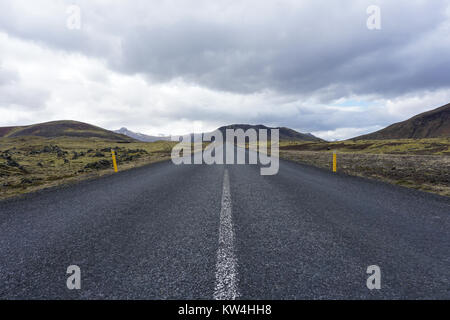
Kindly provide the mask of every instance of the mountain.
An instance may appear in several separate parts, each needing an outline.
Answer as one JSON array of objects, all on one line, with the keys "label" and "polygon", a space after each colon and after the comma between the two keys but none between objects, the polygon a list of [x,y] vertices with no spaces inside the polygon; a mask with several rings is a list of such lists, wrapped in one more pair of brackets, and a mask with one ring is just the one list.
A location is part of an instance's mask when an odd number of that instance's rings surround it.
[{"label": "mountain", "polygon": [[419,114],[405,121],[393,124],[383,129],[370,134],[365,135],[354,138],[354,139],[359,140],[407,139],[411,138],[415,139],[445,137],[450,137],[450,104],[448,104],[433,110]]},{"label": "mountain", "polygon": [[[278,127],[274,128],[272,127],[268,127],[264,125],[260,125],[238,124],[234,124],[226,126],[220,127],[219,129],[223,134],[225,138],[226,129],[242,129],[245,131],[249,129],[253,129],[257,130],[262,129],[279,129],[279,139],[282,140],[309,141],[313,141],[318,142],[323,140],[309,133],[301,133],[289,128],[283,127]],[[270,137],[270,131],[268,131],[268,140]]]},{"label": "mountain", "polygon": [[113,132],[96,126],[81,122],[69,120],[64,120],[60,121],[55,121],[35,124],[26,126],[4,127],[0,127],[0,137],[11,137],[34,136],[46,137],[50,138],[67,136],[65,137],[84,137],[88,138],[92,137],[99,138],[121,142],[132,142],[136,140],[121,134],[118,134]]},{"label": "mountain", "polygon": [[172,137],[168,136],[152,136],[134,132],[124,127],[121,128],[121,129],[113,131],[116,133],[122,134],[140,141],[146,142],[150,142],[161,141],[161,140],[166,141],[170,141]]}]

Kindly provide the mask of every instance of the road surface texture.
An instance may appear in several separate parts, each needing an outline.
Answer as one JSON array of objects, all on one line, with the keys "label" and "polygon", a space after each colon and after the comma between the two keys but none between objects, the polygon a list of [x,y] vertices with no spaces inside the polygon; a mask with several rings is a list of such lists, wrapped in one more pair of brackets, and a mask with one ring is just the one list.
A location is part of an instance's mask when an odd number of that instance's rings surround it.
[{"label": "road surface texture", "polygon": [[[170,162],[154,164],[66,187],[46,190],[19,198],[0,202],[0,299],[303,299],[450,299],[450,199],[360,178],[336,174],[317,168],[281,161],[279,173],[273,176],[261,176],[257,165],[174,165]],[[70,264],[81,267],[81,290],[68,290],[66,269]],[[372,264],[381,268],[381,290],[369,290],[366,285],[367,269]]]}]

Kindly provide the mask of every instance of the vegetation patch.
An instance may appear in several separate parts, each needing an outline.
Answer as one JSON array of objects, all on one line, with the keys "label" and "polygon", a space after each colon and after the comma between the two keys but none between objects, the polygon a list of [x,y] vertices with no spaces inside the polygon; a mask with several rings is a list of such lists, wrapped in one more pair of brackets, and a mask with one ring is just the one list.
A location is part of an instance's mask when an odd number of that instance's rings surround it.
[{"label": "vegetation patch", "polygon": [[93,178],[106,174],[113,174],[111,150],[115,150],[119,171],[151,163],[170,159],[171,150],[175,142],[161,141],[149,143],[139,142],[132,142],[124,144],[114,141],[95,138],[64,137],[60,138],[31,137],[12,137],[7,138],[0,138],[0,200],[5,198],[61,184],[79,181],[84,179]]},{"label": "vegetation patch", "polygon": [[351,140],[335,142],[310,142],[288,141],[280,141],[280,150],[317,151],[338,151],[342,153],[351,153],[353,152],[375,154],[404,154],[427,155],[450,155],[450,138],[432,138],[428,139],[409,139],[387,140]]},{"label": "vegetation patch", "polygon": [[[382,154],[347,152],[338,152],[337,161],[337,167],[338,171],[351,175],[359,176],[381,180],[403,186],[443,195],[450,196],[450,156],[446,155],[428,155],[406,154]],[[280,150],[280,157],[297,162],[320,167],[332,171],[332,152],[307,151],[291,150]]]}]

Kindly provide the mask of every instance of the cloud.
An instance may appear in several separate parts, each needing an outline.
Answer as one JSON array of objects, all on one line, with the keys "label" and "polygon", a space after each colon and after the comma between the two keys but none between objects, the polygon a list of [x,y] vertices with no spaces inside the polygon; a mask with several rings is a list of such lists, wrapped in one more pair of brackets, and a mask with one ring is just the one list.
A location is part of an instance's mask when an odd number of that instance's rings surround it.
[{"label": "cloud", "polygon": [[[4,125],[28,121],[34,122],[64,118],[83,120],[111,128],[125,126],[148,133],[183,133],[195,123],[199,123],[208,130],[220,125],[237,122],[261,123],[291,127],[303,131],[311,131],[323,136],[345,138],[402,120],[414,114],[448,103],[450,88],[450,74],[445,71],[450,61],[450,23],[450,7],[447,1],[396,1],[380,0],[375,3],[381,7],[381,30],[371,31],[366,28],[366,9],[374,1],[333,2],[321,0],[317,1],[158,1],[108,2],[76,1],[81,9],[81,30],[69,30],[66,26],[68,1],[39,0],[33,2],[16,0],[0,2],[0,62],[4,70],[0,68],[0,110],[9,114],[1,119]],[[339,104],[349,100],[362,101],[361,105],[345,106]]]},{"label": "cloud", "polygon": [[27,110],[42,108],[45,104],[46,99],[48,98],[49,92],[41,88],[38,88],[34,86],[28,86],[21,84],[21,80],[19,74],[16,70],[0,65],[0,105],[5,109],[10,110],[14,109],[15,110],[20,109],[23,111],[29,111]]}]

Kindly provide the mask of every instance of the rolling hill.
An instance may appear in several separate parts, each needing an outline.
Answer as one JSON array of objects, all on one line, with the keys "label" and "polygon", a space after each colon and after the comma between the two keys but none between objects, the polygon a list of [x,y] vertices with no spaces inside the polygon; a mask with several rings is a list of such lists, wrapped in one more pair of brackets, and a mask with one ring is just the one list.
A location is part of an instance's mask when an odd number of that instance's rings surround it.
[{"label": "rolling hill", "polygon": [[360,136],[352,139],[357,140],[372,140],[395,139],[416,139],[431,138],[450,137],[450,104],[448,104],[433,110],[419,114],[405,121],[393,124],[383,129],[370,134]]},{"label": "rolling hill", "polygon": [[[274,128],[263,125],[236,124],[221,127],[217,130],[219,130],[225,135],[226,129],[243,129],[244,131],[250,129],[257,129],[255,130],[264,129],[279,129],[279,140],[300,141],[311,141],[318,142],[323,140],[309,133],[301,133],[289,128],[283,127],[278,127]],[[268,138],[270,138],[270,131],[268,131]]]},{"label": "rolling hill", "polygon": [[4,127],[0,127],[0,137],[10,137],[35,136],[50,138],[61,137],[79,137],[90,138],[92,137],[123,142],[131,142],[135,141],[134,139],[121,134],[118,134],[113,132],[96,126],[81,122],[68,120],[64,120],[60,121],[55,121],[35,124],[27,126]]}]

